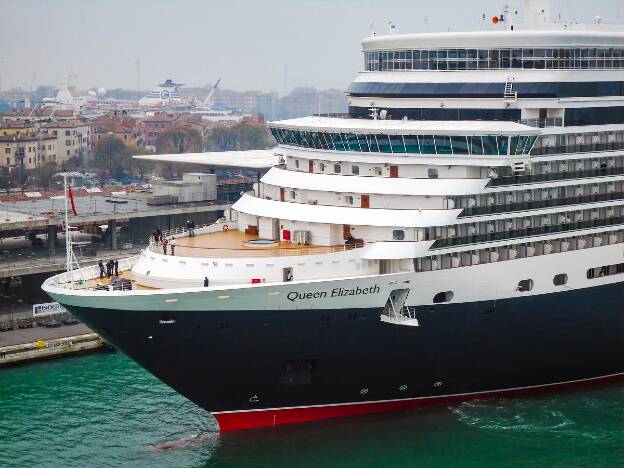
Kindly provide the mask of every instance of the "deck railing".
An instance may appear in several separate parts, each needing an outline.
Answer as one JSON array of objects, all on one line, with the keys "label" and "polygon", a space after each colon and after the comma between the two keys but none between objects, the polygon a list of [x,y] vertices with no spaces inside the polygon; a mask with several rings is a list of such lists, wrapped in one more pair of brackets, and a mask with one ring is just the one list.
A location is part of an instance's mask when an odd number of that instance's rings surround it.
[{"label": "deck railing", "polygon": [[[92,285],[90,286],[89,280],[99,278],[100,270],[98,265],[94,265],[69,272],[66,272],[59,275],[48,280],[53,286],[69,289],[95,289]],[[119,272],[130,270],[138,260],[140,256],[134,256],[119,260]]]},{"label": "deck railing", "polygon": [[[354,245],[318,246],[302,245],[294,247],[238,248],[211,247],[195,246],[186,246],[177,245],[175,249],[175,256],[180,257],[211,258],[243,258],[248,257],[252,258],[261,257],[299,256],[316,255],[352,250],[363,246],[364,245]],[[161,245],[151,245],[150,250],[155,253],[162,254],[164,253]],[[172,252],[169,245],[167,252]]]}]

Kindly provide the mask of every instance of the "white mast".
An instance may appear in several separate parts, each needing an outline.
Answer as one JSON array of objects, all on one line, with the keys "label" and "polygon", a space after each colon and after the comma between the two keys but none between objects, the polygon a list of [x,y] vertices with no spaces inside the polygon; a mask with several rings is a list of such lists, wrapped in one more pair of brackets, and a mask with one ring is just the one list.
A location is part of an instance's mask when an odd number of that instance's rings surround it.
[{"label": "white mast", "polygon": [[[66,252],[66,272],[71,273],[72,269],[72,257],[70,231],[69,227],[68,202],[68,198],[69,194],[68,187],[68,175],[66,171],[64,174],[64,186],[65,220],[65,230]],[[73,277],[70,273],[69,277],[73,286]]]}]

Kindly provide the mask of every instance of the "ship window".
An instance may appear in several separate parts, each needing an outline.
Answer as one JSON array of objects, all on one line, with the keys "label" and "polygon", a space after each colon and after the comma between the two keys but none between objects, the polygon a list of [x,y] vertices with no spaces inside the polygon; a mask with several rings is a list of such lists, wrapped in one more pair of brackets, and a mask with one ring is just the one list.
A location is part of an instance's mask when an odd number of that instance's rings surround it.
[{"label": "ship window", "polygon": [[444,292],[440,292],[435,295],[433,299],[433,304],[446,303],[452,301],[454,294],[452,291],[446,291]]},{"label": "ship window", "polygon": [[353,196],[352,196],[348,195],[350,196],[345,196],[345,202],[350,205],[353,205],[354,201]]},{"label": "ship window", "polygon": [[591,279],[624,273],[624,263],[619,263],[621,264],[616,264],[598,267],[587,270],[587,278]]},{"label": "ship window", "polygon": [[424,154],[434,154],[436,153],[433,139],[433,135],[425,135],[420,137],[420,144],[421,152]]},{"label": "ship window", "polygon": [[339,164],[334,164],[334,172],[337,173],[341,173],[341,165]]},{"label": "ship window", "polygon": [[351,167],[351,171],[353,175],[359,175],[360,172],[359,167],[360,166],[352,165]]},{"label": "ship window", "polygon": [[436,179],[440,176],[439,175],[438,169],[434,168],[429,168],[428,171],[428,177],[431,178]]},{"label": "ship window", "polygon": [[568,275],[564,273],[562,273],[554,276],[553,281],[554,286],[559,286],[566,285],[568,281]]},{"label": "ship window", "polygon": [[527,292],[532,290],[534,285],[534,283],[532,279],[524,279],[526,280],[522,280],[518,283],[517,290],[517,291],[522,292]]},{"label": "ship window", "polygon": [[393,240],[404,240],[405,238],[405,231],[403,230],[393,230]]},{"label": "ship window", "polygon": [[319,166],[319,168],[320,172],[324,172],[326,167],[324,163],[320,163]]},{"label": "ship window", "polygon": [[295,159],[295,167],[298,168],[300,167],[300,164],[298,159]]}]

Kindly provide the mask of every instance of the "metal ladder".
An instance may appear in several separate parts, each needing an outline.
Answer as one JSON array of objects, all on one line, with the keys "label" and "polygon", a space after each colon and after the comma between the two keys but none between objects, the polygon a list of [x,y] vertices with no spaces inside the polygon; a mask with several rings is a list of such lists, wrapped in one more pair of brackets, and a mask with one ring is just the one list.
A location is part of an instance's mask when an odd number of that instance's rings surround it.
[{"label": "metal ladder", "polygon": [[512,77],[508,77],[506,83],[505,82],[504,97],[504,102],[516,102],[517,100],[518,94],[517,92],[513,90],[513,79]]}]

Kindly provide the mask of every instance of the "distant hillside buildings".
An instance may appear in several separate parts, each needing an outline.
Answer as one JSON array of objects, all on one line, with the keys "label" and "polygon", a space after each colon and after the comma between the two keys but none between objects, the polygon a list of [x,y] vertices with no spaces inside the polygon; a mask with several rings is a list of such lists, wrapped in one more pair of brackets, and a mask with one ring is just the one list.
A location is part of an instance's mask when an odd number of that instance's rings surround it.
[{"label": "distant hillside buildings", "polygon": [[[315,114],[347,113],[347,102],[344,90],[332,89],[320,91],[312,87],[298,87],[286,96],[280,97],[276,92],[246,91],[242,92],[225,89],[217,89],[213,96],[213,106],[217,109],[235,109],[246,115],[257,116],[261,115],[266,121],[298,117]],[[183,89],[179,90],[187,97],[195,96],[200,98],[209,91],[205,89]]]}]

